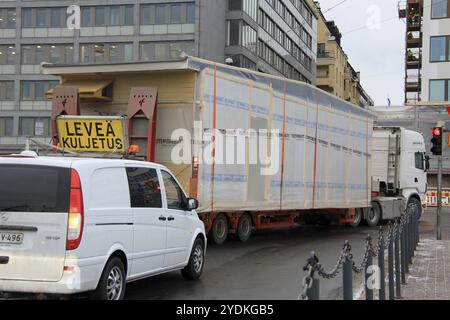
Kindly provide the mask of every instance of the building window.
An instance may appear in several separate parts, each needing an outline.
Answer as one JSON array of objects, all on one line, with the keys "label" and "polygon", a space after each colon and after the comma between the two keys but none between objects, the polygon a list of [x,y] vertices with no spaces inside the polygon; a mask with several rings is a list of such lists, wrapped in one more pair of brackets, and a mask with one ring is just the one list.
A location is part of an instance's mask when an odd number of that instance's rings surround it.
[{"label": "building window", "polygon": [[125,19],[124,24],[128,26],[134,24],[134,14],[133,5],[129,5],[125,6]]},{"label": "building window", "polygon": [[112,6],[114,7],[110,7],[110,18],[109,25],[113,26],[117,26],[120,25],[120,6]]},{"label": "building window", "polygon": [[429,101],[432,102],[438,102],[449,101],[450,97],[449,91],[450,89],[449,84],[450,80],[444,79],[440,79],[438,80],[430,80],[429,85]]},{"label": "building window", "polygon": [[193,41],[180,41],[178,42],[142,42],[140,45],[140,59],[143,61],[166,61],[179,59],[181,52],[184,52],[189,55],[195,55],[195,46]]},{"label": "building window", "polygon": [[50,26],[53,28],[58,28],[62,26],[61,20],[62,17],[61,12],[61,8],[52,8],[51,11],[51,17]]},{"label": "building window", "polygon": [[228,44],[229,46],[238,45],[240,44],[240,20],[231,20],[229,21],[228,22]]},{"label": "building window", "polygon": [[13,134],[13,118],[7,117],[9,118],[0,118],[0,137],[5,136],[12,136]]},{"label": "building window", "polygon": [[156,5],[155,10],[155,24],[166,24],[166,5]]},{"label": "building window", "polygon": [[16,58],[17,54],[16,53],[15,46],[13,45],[0,45],[0,65],[14,65],[16,62]]},{"label": "building window", "polygon": [[228,20],[228,34],[227,45],[232,46],[236,45],[240,45],[246,48],[255,53],[257,49],[257,32],[245,22],[241,20]]},{"label": "building window", "polygon": [[83,27],[87,27],[92,25],[91,8],[92,7],[82,7],[81,10],[81,26]]},{"label": "building window", "polygon": [[46,21],[46,13],[47,9],[45,8],[37,8],[36,11],[36,27],[45,27],[47,26]]},{"label": "building window", "polygon": [[106,25],[105,8],[106,7],[95,7],[95,26],[104,26]]},{"label": "building window", "polygon": [[25,27],[33,27],[33,19],[32,8],[22,8],[22,26]]},{"label": "building window", "polygon": [[143,25],[150,25],[151,23],[150,16],[150,12],[152,7],[149,5],[141,5],[140,16],[140,24]]},{"label": "building window", "polygon": [[432,19],[446,18],[450,17],[450,7],[448,1],[449,0],[432,0],[431,7],[431,13]]},{"label": "building window", "polygon": [[16,26],[16,13],[15,9],[11,8],[0,8],[0,29],[14,29]]},{"label": "building window", "polygon": [[326,54],[325,53],[326,44],[324,43],[319,43],[318,46],[317,56],[320,58],[325,57]]},{"label": "building window", "polygon": [[46,100],[45,96],[45,92],[46,92],[54,87],[59,84],[59,81],[21,81],[21,100],[26,101],[33,100],[42,101]]},{"label": "building window", "polygon": [[38,8],[22,8],[22,27],[27,28],[50,28],[48,27],[56,28],[60,28],[65,26],[66,14],[66,7],[54,7],[50,8],[40,7]]},{"label": "building window", "polygon": [[191,24],[195,23],[195,3],[189,3],[188,5],[187,3],[186,22],[186,23]]},{"label": "building window", "polygon": [[14,81],[0,81],[0,101],[13,101],[14,99]]},{"label": "building window", "polygon": [[450,61],[450,37],[448,36],[440,36],[438,37],[431,37],[430,40],[430,60],[431,62],[435,62]]},{"label": "building window", "polygon": [[133,60],[133,43],[105,43],[101,44],[80,44],[80,55],[81,63],[95,63],[114,62],[118,62],[129,61]]},{"label": "building window", "polygon": [[171,23],[173,24],[177,24],[181,23],[181,5],[177,4],[175,5],[171,5]]},{"label": "building window", "polygon": [[69,44],[57,44],[53,45],[22,45],[22,65],[37,65],[43,62],[58,63],[62,63],[69,64],[73,63],[73,45]]},{"label": "building window", "polygon": [[24,117],[19,118],[19,136],[41,136],[46,137],[50,135],[50,118],[40,118]]}]

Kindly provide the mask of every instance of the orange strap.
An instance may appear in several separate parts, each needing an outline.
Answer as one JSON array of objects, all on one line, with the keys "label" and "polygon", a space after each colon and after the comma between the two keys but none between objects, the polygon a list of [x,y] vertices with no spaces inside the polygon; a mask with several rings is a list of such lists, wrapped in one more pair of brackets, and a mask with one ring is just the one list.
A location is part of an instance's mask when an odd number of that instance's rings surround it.
[{"label": "orange strap", "polygon": [[282,210],[282,200],[283,190],[284,174],[284,170],[285,150],[285,145],[286,125],[286,104],[287,84],[286,80],[284,80],[283,85],[284,86],[283,93],[284,91],[283,98],[283,116],[282,137],[282,149],[281,174],[280,195],[280,210]]},{"label": "orange strap", "polygon": [[214,64],[214,86],[213,91],[214,89],[213,106],[213,120],[212,141],[213,145],[212,154],[212,166],[211,187],[211,212],[214,212],[214,197],[215,175],[215,162],[216,148],[216,144],[217,112],[217,66],[218,65]]}]

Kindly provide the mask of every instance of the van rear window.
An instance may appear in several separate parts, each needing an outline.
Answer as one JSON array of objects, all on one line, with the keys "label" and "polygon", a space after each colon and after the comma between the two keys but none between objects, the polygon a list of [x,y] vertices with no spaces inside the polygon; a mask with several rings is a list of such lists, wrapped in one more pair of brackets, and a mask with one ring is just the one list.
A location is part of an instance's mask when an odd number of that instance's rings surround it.
[{"label": "van rear window", "polygon": [[25,212],[68,212],[70,185],[70,169],[57,167],[45,166],[15,165],[0,165],[0,211]]}]

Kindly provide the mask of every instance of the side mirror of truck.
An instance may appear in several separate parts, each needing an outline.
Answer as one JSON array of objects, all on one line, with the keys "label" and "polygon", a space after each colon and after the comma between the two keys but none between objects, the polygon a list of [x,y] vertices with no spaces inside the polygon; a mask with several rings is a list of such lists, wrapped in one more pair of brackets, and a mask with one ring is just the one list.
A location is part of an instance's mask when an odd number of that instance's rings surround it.
[{"label": "side mirror of truck", "polygon": [[187,210],[189,211],[196,210],[198,208],[199,204],[197,199],[192,198],[188,198],[187,201]]},{"label": "side mirror of truck", "polygon": [[430,168],[430,158],[429,156],[425,156],[425,172],[428,172]]}]

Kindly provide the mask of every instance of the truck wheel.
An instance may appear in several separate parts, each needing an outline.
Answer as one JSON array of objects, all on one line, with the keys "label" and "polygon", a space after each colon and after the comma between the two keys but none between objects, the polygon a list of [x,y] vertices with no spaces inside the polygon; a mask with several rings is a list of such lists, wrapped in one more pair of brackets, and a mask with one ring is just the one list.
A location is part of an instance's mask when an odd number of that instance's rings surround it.
[{"label": "truck wheel", "polygon": [[223,244],[225,241],[228,235],[229,228],[228,224],[228,220],[224,214],[219,214],[215,219],[212,226],[210,233],[210,237],[213,243],[219,245]]},{"label": "truck wheel", "polygon": [[353,221],[348,223],[348,226],[355,228],[359,226],[362,220],[362,209],[356,209],[355,211],[355,215],[353,219]]},{"label": "truck wheel", "polygon": [[188,264],[181,272],[183,277],[187,280],[197,280],[201,275],[203,270],[204,264],[204,244],[201,238],[197,238],[194,243]]},{"label": "truck wheel", "polygon": [[242,242],[246,242],[250,237],[252,232],[252,222],[251,218],[249,214],[244,214],[240,219],[238,225],[237,231],[237,235],[238,239]]},{"label": "truck wheel", "polygon": [[418,212],[418,219],[420,220],[422,213],[422,209],[421,204],[419,200],[415,198],[410,198],[408,202],[408,206],[413,205],[417,208]]},{"label": "truck wheel", "polygon": [[117,257],[112,257],[108,262],[105,267],[102,274],[98,285],[96,290],[90,294],[90,298],[96,300],[122,300],[125,292],[126,280],[125,268],[121,260]]},{"label": "truck wheel", "polygon": [[373,202],[371,207],[369,211],[367,216],[366,221],[369,227],[374,227],[378,225],[381,219],[381,209],[377,202]]}]

